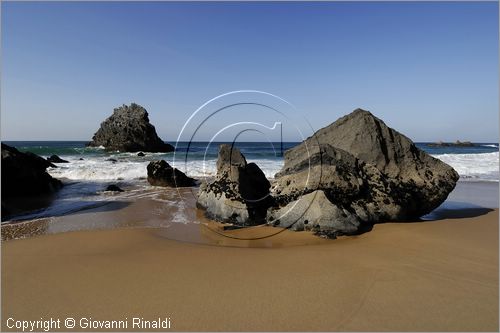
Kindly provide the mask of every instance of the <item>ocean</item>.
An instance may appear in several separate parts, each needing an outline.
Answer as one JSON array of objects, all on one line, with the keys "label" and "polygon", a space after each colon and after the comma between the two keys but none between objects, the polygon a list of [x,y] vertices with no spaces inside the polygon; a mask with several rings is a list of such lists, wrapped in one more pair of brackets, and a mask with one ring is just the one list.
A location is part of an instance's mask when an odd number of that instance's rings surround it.
[{"label": "ocean", "polygon": [[[48,168],[48,172],[65,183],[64,187],[57,195],[50,207],[15,219],[28,219],[65,214],[101,205],[112,200],[131,200],[138,197],[153,196],[158,192],[152,191],[146,180],[147,174],[146,167],[150,161],[164,159],[170,164],[194,178],[201,179],[214,176],[216,172],[216,163],[218,147],[221,142],[178,142],[176,152],[168,153],[145,153],[144,157],[137,156],[137,153],[108,152],[101,148],[93,148],[85,147],[86,141],[4,141],[4,143],[15,147],[21,151],[29,151],[45,158],[54,154],[70,162],[57,164],[57,168]],[[452,166],[459,173],[461,182],[479,181],[484,182],[499,182],[499,150],[498,143],[477,143],[472,147],[431,147],[425,142],[415,144],[421,149]],[[239,142],[235,144],[245,156],[248,162],[254,162],[261,168],[268,178],[273,178],[283,165],[282,152],[298,144],[297,142],[274,143],[264,142]],[[108,184],[116,184],[127,191],[111,195],[105,189]]]}]

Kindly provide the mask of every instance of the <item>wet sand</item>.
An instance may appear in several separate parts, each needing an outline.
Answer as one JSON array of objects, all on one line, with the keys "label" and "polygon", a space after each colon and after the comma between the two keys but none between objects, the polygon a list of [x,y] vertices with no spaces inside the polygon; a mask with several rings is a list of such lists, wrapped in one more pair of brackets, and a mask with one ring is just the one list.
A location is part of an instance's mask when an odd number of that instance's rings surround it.
[{"label": "wet sand", "polygon": [[[336,240],[321,239],[305,232],[297,233],[286,231],[273,237],[252,241],[219,236],[208,228],[223,229],[217,224],[200,224],[183,228],[176,224],[167,228],[145,227],[139,223],[132,228],[124,228],[120,225],[111,230],[91,230],[51,234],[2,242],[2,331],[9,330],[5,321],[10,317],[20,320],[74,317],[78,321],[83,317],[98,320],[128,320],[131,331],[131,317],[142,317],[147,320],[170,317],[172,330],[221,331],[475,331],[498,331],[498,211],[470,207],[436,221],[413,223],[391,223],[375,225],[372,231],[353,237],[342,237]],[[123,217],[123,211],[138,208],[131,205],[125,208],[65,216],[59,219],[77,219],[109,222],[112,216]],[[259,237],[277,229],[262,227],[249,230],[233,230],[226,233],[237,238]]]}]

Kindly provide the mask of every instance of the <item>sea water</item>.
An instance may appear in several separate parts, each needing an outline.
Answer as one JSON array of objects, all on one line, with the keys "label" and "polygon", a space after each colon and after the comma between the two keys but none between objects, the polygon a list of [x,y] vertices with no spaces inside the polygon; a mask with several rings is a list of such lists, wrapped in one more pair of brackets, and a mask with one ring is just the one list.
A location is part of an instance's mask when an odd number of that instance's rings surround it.
[{"label": "sea water", "polygon": [[[116,200],[132,200],[139,197],[155,196],[147,182],[147,166],[150,161],[162,159],[194,178],[202,179],[216,175],[216,164],[218,148],[221,142],[189,142],[171,143],[177,148],[175,152],[165,153],[146,153],[142,158],[135,153],[125,153],[97,148],[86,147],[84,141],[5,141],[3,142],[25,152],[29,151],[44,157],[56,154],[70,163],[59,163],[56,168],[46,169],[52,176],[62,180],[65,184],[64,188],[57,194],[53,204],[49,207],[23,217],[28,219],[46,216],[62,215],[83,209],[92,208]],[[499,182],[499,150],[498,143],[478,143],[471,147],[432,147],[425,143],[415,143],[419,148],[450,165],[459,173],[461,182],[480,181]],[[268,178],[272,178],[284,166],[283,152],[299,144],[295,142],[276,143],[264,142],[238,142],[234,145],[244,154],[248,162],[255,162]],[[108,184],[117,184],[128,191],[111,195],[104,190]]]}]

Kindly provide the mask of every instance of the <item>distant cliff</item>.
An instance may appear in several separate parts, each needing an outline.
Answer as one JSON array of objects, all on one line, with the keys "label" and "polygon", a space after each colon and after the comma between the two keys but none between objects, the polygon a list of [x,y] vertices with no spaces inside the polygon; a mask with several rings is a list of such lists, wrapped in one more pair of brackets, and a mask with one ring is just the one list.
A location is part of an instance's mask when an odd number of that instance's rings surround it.
[{"label": "distant cliff", "polygon": [[427,146],[432,147],[471,147],[475,146],[474,144],[469,141],[466,141],[462,142],[458,140],[454,143],[443,142],[441,141],[435,143],[431,143],[427,144]]}]

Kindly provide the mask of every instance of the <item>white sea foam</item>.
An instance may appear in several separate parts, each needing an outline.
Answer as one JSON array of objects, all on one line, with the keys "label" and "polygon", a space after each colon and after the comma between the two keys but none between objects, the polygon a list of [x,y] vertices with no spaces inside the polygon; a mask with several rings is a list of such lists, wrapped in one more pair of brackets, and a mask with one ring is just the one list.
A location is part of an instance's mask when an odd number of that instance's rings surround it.
[{"label": "white sea foam", "polygon": [[[84,161],[76,158],[69,158],[70,164],[58,164],[58,168],[48,168],[49,173],[55,177],[78,181],[107,181],[143,179],[147,177],[147,170],[148,160],[139,159],[135,156],[122,154],[121,156],[113,156],[119,161],[113,162],[106,159],[110,157],[87,157]],[[462,180],[499,180],[499,152],[471,154],[442,154],[433,156],[452,166],[460,175]],[[167,160],[170,164],[192,177],[197,178],[213,177],[216,173],[216,159],[208,159],[206,160],[190,160],[186,162],[182,160]],[[248,159],[248,162],[255,162],[263,171],[267,178],[272,178],[283,167],[283,160],[273,159]]]},{"label": "white sea foam", "polygon": [[[191,160],[186,162],[184,161],[177,161],[172,165],[175,167],[192,177],[198,178],[211,177],[215,176],[216,172],[216,159],[208,159],[206,160]],[[282,160],[260,159],[247,159],[248,164],[252,162],[257,164],[265,174],[267,178],[274,178],[274,175],[282,168],[284,163]]]},{"label": "white sea foam", "polygon": [[109,181],[122,179],[125,180],[144,178],[148,175],[146,169],[148,162],[146,161],[122,161],[116,162],[108,161],[103,158],[90,158],[83,160],[68,160],[71,162],[67,164],[58,164],[56,168],[49,168],[48,171],[53,177],[74,180]]},{"label": "white sea foam", "polygon": [[[59,164],[57,168],[48,168],[49,173],[54,177],[69,180],[68,184],[59,192],[55,203],[48,208],[30,214],[21,218],[39,218],[45,216],[58,216],[81,210],[100,206],[113,201],[136,200],[142,198],[151,198],[162,202],[175,211],[173,218],[168,220],[177,223],[188,223],[193,222],[186,214],[185,209],[175,197],[165,197],[165,191],[161,188],[155,189],[143,181],[134,181],[147,178],[147,165],[149,161],[141,159],[136,156],[122,154],[114,156],[86,156],[84,160],[80,160],[76,157],[64,157],[71,163]],[[433,156],[452,166],[459,173],[461,180],[499,181],[499,152],[471,154],[442,154]],[[210,159],[206,160],[178,161],[167,161],[172,165],[184,172],[189,176],[200,179],[216,176],[216,159]],[[263,171],[268,178],[272,178],[283,166],[283,160],[271,159],[249,159],[248,162],[255,162]],[[107,192],[103,191],[108,183],[120,180],[120,184],[134,184],[131,188],[121,193]],[[109,157],[118,159],[118,162],[108,161]],[[164,212],[159,211],[158,216],[163,216]]]},{"label": "white sea foam", "polygon": [[469,154],[450,154],[432,155],[435,157],[452,166],[459,174],[462,180],[476,180],[499,181],[499,152],[493,152],[491,153]]},{"label": "white sea foam", "polygon": [[[130,180],[139,179],[147,177],[147,166],[150,161],[127,158],[134,156],[122,155],[125,159],[119,157],[117,162],[109,161],[109,157],[88,157],[84,160],[80,160],[76,158],[67,158],[70,163],[64,164],[58,164],[56,168],[49,168],[48,171],[53,177],[79,181],[99,181]],[[174,161],[168,160],[167,162],[192,177],[196,178],[213,177],[216,173],[216,159],[208,159],[206,160]],[[263,171],[268,178],[272,178],[280,170],[283,165],[283,161],[264,159],[259,160],[248,160],[248,162],[255,162]]]},{"label": "white sea foam", "polygon": [[482,145],[480,146],[485,147],[498,148],[498,145],[494,144],[484,144],[486,145]]},{"label": "white sea foam", "polygon": [[274,175],[280,171],[284,165],[284,161],[282,160],[275,160],[264,159],[260,160],[248,160],[248,162],[253,162],[257,164],[263,171],[267,178],[274,178]]},{"label": "white sea foam", "polygon": [[174,167],[180,170],[188,175],[188,176],[198,178],[211,177],[215,176],[216,172],[216,159],[208,159],[206,160],[191,160],[187,161],[181,160],[176,160],[175,162],[167,161]]}]

